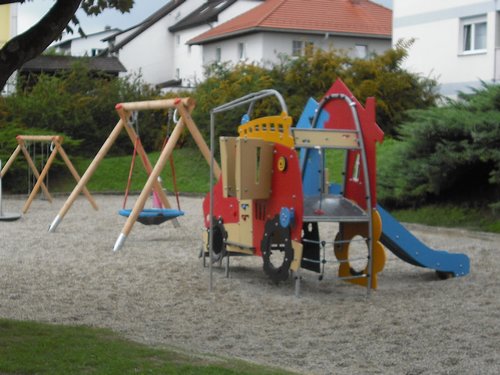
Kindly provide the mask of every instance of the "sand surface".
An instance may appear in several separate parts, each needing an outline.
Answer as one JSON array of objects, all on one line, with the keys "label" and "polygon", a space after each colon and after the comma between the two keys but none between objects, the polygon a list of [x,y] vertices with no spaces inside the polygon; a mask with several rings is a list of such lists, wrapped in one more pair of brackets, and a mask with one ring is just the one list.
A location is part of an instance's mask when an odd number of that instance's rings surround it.
[{"label": "sand surface", "polygon": [[[0,222],[0,317],[25,320],[111,328],[131,339],[147,344],[179,347],[194,352],[238,357],[260,363],[281,367],[305,374],[500,374],[500,236],[453,230],[442,230],[411,226],[412,232],[431,247],[466,253],[471,258],[471,272],[467,277],[439,281],[433,271],[406,264],[388,253],[389,260],[379,278],[379,288],[366,298],[366,289],[333,279],[338,266],[327,263],[325,280],[319,281],[316,273],[304,270],[301,297],[295,298],[292,280],[276,286],[263,274],[261,258],[256,257],[232,258],[230,278],[224,278],[224,269],[214,268],[214,291],[208,292],[209,273],[198,257],[201,246],[201,199],[184,197],[180,201],[186,214],[180,221],[182,226],[176,230],[170,222],[157,226],[135,225],[122,250],[114,254],[112,249],[125,221],[116,214],[121,205],[122,196],[95,196],[101,210],[95,212],[84,198],[77,201],[54,233],[46,231],[67,197],[57,197],[53,203],[38,199],[21,219],[15,222]],[[25,198],[4,196],[4,211],[20,212]],[[333,250],[328,248],[327,258],[333,259]]]}]

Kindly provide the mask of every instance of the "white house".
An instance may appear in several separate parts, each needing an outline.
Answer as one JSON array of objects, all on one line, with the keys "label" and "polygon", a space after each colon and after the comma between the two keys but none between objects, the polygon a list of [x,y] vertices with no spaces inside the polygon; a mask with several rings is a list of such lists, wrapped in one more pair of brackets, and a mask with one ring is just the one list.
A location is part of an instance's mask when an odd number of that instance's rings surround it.
[{"label": "white house", "polygon": [[393,7],[393,25],[394,33],[392,41],[396,42],[400,39],[414,39],[405,67],[412,71],[437,78],[440,84],[440,91],[443,95],[454,97],[458,91],[469,92],[471,88],[481,87],[481,81],[490,82],[496,82],[500,77],[500,57],[499,53],[500,41],[500,2],[483,0],[437,0],[433,1],[405,0],[394,0]]},{"label": "white house", "polygon": [[188,41],[189,45],[203,45],[203,64],[210,64],[216,62],[235,62],[242,61],[262,63],[278,63],[282,54],[292,56],[302,54],[308,45],[323,49],[343,49],[352,55],[363,58],[373,52],[380,53],[391,47],[392,23],[392,14],[390,9],[366,0],[310,0],[306,2],[302,0],[267,0],[258,6]]},{"label": "white house", "polygon": [[52,45],[56,52],[66,55],[75,56],[87,56],[92,57],[100,55],[108,46],[106,38],[121,31],[120,29],[112,28],[106,25],[105,30],[95,33],[89,34],[83,37],[75,37]]},{"label": "white house", "polygon": [[107,40],[112,44],[107,53],[117,56],[127,69],[128,74],[141,73],[142,77],[146,82],[163,87],[192,87],[203,77],[203,65],[201,47],[197,46],[189,46],[185,43],[193,37],[210,29],[219,24],[260,4],[264,0],[172,0],[138,25]]},{"label": "white house", "polygon": [[205,32],[261,4],[263,0],[209,0],[196,9],[190,14],[168,29],[174,35],[175,45],[173,52],[174,60],[173,65],[175,78],[181,80],[184,87],[192,87],[203,78],[204,69],[203,50],[202,46],[189,44],[188,41]]}]

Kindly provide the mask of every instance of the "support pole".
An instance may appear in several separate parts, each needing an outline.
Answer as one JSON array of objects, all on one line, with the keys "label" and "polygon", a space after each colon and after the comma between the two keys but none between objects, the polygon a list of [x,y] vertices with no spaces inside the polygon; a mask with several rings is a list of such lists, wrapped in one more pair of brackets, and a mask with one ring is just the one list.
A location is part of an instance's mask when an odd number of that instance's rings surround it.
[{"label": "support pole", "polygon": [[[77,183],[79,182],[81,178],[66,153],[62,146],[58,140],[55,140],[54,143],[61,156],[61,157],[67,166]],[[95,210],[98,210],[98,207],[96,203],[86,186],[83,187],[83,192],[87,199]]]},{"label": "support pole", "polygon": [[[18,141],[22,151],[28,163],[28,164],[38,181],[39,179],[40,175],[29,153],[26,148],[23,140],[18,138]],[[40,185],[44,194],[46,198],[49,202],[52,202],[52,197],[42,179],[41,184],[42,185]]]},{"label": "support pole", "polygon": [[213,173],[216,179],[218,180],[221,174],[221,170],[217,162],[213,160],[211,155],[211,151],[204,140],[198,128],[194,122],[189,112],[182,106],[178,106],[178,110],[182,117],[192,136],[205,159],[210,166],[214,162],[213,169]]},{"label": "support pole", "polygon": [[49,232],[54,232],[76,199],[88,182],[100,163],[116,140],[122,130],[124,124],[122,120],[119,120],[115,127],[83,175],[77,184],[61,209],[49,227]]},{"label": "support pole", "polygon": [[41,172],[37,177],[37,181],[28,198],[23,207],[22,212],[25,213],[27,212],[32,202],[36,196],[39,190],[42,185],[45,178],[57,154],[57,148],[54,148],[45,165]]},{"label": "support pole", "polygon": [[0,178],[3,178],[5,174],[8,170],[20,152],[21,151],[21,147],[18,143],[18,145],[6,163],[3,168],[1,168],[0,174]]}]

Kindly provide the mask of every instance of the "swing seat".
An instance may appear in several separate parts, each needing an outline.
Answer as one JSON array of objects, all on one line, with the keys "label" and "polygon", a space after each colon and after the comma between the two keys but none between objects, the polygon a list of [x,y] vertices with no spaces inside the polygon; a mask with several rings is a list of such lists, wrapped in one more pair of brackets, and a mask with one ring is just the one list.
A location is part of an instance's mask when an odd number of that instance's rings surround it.
[{"label": "swing seat", "polygon": [[[175,209],[159,208],[152,208],[150,209],[143,209],[140,213],[137,221],[145,225],[157,225],[180,216],[184,215],[183,211]],[[129,217],[132,211],[131,209],[119,209],[119,215]]]}]

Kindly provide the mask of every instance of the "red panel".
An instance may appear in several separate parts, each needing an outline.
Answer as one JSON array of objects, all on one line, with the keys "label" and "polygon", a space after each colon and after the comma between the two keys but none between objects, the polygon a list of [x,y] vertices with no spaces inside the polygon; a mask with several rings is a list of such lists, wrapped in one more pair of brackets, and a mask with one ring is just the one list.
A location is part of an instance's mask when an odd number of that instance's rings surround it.
[{"label": "red panel", "polygon": [[[254,224],[253,241],[257,251],[257,255],[261,255],[260,243],[264,235],[265,222],[273,218],[280,213],[281,208],[284,207],[294,210],[295,218],[292,228],[292,240],[301,241],[303,209],[303,204],[302,181],[298,155],[295,150],[279,144],[275,144],[274,148],[273,165],[272,188],[271,198],[264,200],[254,201]],[[281,157],[286,158],[286,169],[283,171],[279,171],[277,166]],[[265,217],[258,217],[255,213],[265,204]]]},{"label": "red panel", "polygon": [[[222,192],[222,176],[214,187],[214,216],[217,218],[222,217],[225,224],[226,223],[238,223],[239,207],[238,200],[232,197],[230,198],[224,198]],[[209,228],[210,224],[210,220],[209,216],[210,210],[210,193],[208,193],[205,198],[203,202],[203,206],[204,220],[205,228]]]},{"label": "red panel", "polygon": [[[356,108],[359,118],[363,134],[363,140],[366,153],[372,203],[373,208],[377,205],[376,192],[376,142],[382,142],[384,134],[375,121],[375,100],[369,97],[366,102],[366,109],[361,105],[342,81],[338,79],[332,86],[325,95],[326,96],[339,93],[344,94],[353,100],[356,104]],[[327,103],[323,108],[330,114],[329,119],[325,125],[326,129],[355,130],[356,128],[351,109],[346,101],[336,99]],[[366,205],[364,181],[364,175],[361,163],[358,182],[354,180],[352,174],[356,158],[358,151],[348,151],[348,166],[346,178],[346,190],[344,193],[345,197],[353,200],[366,210]]]}]

